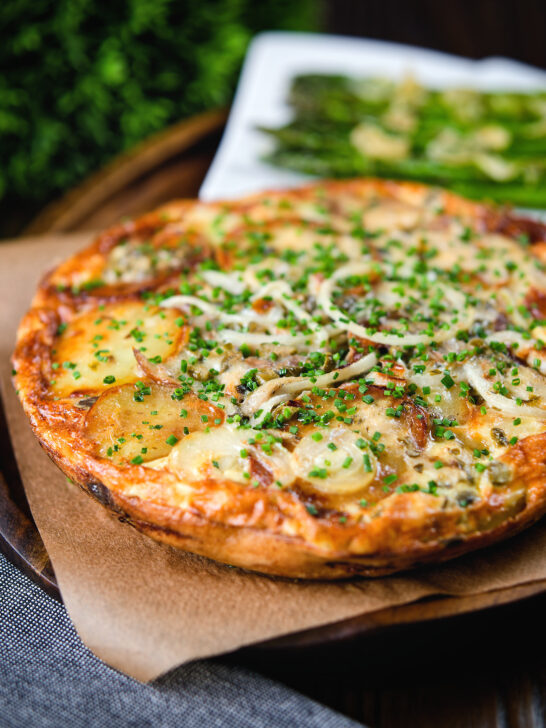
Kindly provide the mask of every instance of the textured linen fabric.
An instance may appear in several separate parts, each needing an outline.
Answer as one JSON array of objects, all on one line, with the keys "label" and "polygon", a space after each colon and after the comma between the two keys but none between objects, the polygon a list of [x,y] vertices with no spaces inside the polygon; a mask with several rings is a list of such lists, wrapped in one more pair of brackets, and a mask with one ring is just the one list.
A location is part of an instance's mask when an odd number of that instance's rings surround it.
[{"label": "textured linen fabric", "polygon": [[189,728],[277,728],[291,727],[350,728],[359,724],[316,703],[279,684],[241,668],[224,665],[217,661],[200,661],[178,668],[149,684],[142,684],[106,666],[85,647],[75,632],[63,606],[48,596],[0,554],[0,728],[64,728],[87,728],[91,726],[144,727],[182,726]]}]

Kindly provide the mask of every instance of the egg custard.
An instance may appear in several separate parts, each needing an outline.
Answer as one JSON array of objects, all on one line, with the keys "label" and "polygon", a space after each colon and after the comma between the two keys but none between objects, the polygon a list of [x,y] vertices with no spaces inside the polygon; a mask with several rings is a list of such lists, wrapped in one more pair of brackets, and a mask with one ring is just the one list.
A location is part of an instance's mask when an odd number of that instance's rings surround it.
[{"label": "egg custard", "polygon": [[106,231],[90,246],[46,275],[19,329],[14,362],[16,388],[38,440],[67,476],[139,529],[157,540],[236,566],[287,577],[324,578],[385,574],[427,562],[444,560],[503,539],[535,521],[546,509],[546,227],[437,189],[411,183],[358,179],[272,192],[230,202],[175,201],[154,212]]}]

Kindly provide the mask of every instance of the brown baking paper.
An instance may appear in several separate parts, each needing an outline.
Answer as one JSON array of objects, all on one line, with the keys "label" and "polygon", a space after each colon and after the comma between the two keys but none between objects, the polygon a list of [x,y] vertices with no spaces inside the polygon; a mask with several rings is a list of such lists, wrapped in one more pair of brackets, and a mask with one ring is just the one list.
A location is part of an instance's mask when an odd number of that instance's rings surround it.
[{"label": "brown baking paper", "polygon": [[9,360],[18,323],[28,306],[42,272],[83,245],[90,237],[83,234],[32,239],[0,245],[0,350],[3,393],[9,427],[31,510],[50,556],[68,613],[84,643],[106,663],[141,680],[149,680],[185,661],[227,652],[251,643],[413,601],[431,594],[459,595],[476,594],[546,579],[546,522],[542,522],[512,540],[445,565],[423,569],[405,575],[337,583],[287,581],[243,572],[158,544],[118,520],[76,486],[72,486],[41,449],[30,430],[9,380]]}]

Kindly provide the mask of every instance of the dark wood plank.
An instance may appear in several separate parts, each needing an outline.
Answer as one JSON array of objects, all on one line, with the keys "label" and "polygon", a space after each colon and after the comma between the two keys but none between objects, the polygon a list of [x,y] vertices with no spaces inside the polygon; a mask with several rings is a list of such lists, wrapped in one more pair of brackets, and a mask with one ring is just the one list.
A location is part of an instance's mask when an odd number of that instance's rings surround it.
[{"label": "dark wood plank", "polygon": [[42,540],[33,521],[17,467],[7,428],[3,407],[0,404],[0,551],[49,594],[56,598],[60,597],[52,566]]},{"label": "dark wood plank", "polygon": [[442,620],[418,627],[409,625],[402,631],[385,633],[377,640],[355,638],[342,649],[333,644],[301,653],[286,651],[282,657],[273,655],[259,659],[247,652],[233,657],[311,697],[344,713],[372,728],[466,728],[470,726],[508,728],[539,728],[545,724],[544,696],[546,685],[544,649],[546,645],[543,622],[546,599],[544,595],[515,604],[508,604],[493,611]]}]

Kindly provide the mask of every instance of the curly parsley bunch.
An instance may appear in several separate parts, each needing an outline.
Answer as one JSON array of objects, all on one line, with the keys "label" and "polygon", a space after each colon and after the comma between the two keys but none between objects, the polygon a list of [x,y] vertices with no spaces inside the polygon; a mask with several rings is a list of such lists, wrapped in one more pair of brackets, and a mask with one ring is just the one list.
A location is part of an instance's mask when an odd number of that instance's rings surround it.
[{"label": "curly parsley bunch", "polygon": [[313,27],[316,5],[310,0],[263,2],[248,0],[154,0],[128,0],[122,3],[107,3],[94,0],[12,0],[0,4],[0,25],[3,37],[0,46],[0,204],[4,206],[21,200],[39,205],[71,186],[119,152],[186,115],[229,102],[248,43],[255,32],[269,28],[306,29]]}]

